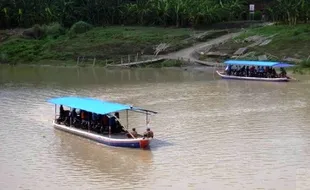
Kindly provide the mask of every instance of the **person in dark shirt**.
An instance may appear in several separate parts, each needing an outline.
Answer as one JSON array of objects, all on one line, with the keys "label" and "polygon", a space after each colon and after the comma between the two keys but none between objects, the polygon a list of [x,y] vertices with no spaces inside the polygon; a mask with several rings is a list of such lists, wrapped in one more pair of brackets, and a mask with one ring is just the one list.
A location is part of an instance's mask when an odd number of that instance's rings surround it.
[{"label": "person in dark shirt", "polygon": [[62,105],[60,105],[59,112],[59,116],[57,120],[57,123],[60,123],[64,121],[66,116],[65,115],[65,111]]},{"label": "person in dark shirt", "polygon": [[72,124],[73,125],[75,121],[77,116],[76,110],[74,107],[70,113],[70,124]]},{"label": "person in dark shirt", "polygon": [[154,136],[153,130],[152,132],[150,129],[151,128],[147,128],[146,132],[144,132],[144,137],[151,138],[155,137]]}]

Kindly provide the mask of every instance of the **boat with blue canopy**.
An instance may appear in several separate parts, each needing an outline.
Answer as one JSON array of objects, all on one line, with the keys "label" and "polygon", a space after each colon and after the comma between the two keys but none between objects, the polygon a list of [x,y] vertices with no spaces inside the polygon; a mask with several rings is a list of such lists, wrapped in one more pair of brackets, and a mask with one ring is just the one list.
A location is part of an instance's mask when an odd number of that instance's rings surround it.
[{"label": "boat with blue canopy", "polygon": [[[283,62],[261,61],[236,60],[228,60],[223,63],[226,65],[226,69],[223,71],[216,71],[218,75],[225,79],[249,80],[254,81],[264,81],[281,82],[285,82],[289,81],[293,79],[292,77],[287,76],[285,69],[286,68],[295,66],[295,65]],[[277,73],[276,69],[280,69],[280,73]]]},{"label": "boat with blue canopy", "polygon": [[[119,147],[142,148],[148,147],[153,137],[153,133],[148,126],[150,114],[151,115],[157,114],[157,112],[129,105],[107,101],[86,97],[62,97],[49,99],[48,102],[55,105],[55,118],[53,121],[53,126],[57,129],[63,131],[89,139],[105,145]],[[138,134],[134,127],[131,132],[128,129],[129,125],[128,118],[128,111],[142,113],[146,115],[146,124],[147,128],[144,134]],[[119,117],[119,112],[123,111],[126,112],[126,127],[122,126]],[[65,111],[64,106],[70,109],[66,110]],[[59,111],[57,114],[57,107],[59,107]]]}]

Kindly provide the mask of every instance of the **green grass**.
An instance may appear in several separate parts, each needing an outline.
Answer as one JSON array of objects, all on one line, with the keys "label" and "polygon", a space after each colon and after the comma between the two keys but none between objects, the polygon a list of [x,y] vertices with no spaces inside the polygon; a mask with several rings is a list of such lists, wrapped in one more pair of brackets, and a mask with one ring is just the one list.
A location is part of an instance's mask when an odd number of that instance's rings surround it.
[{"label": "green grass", "polygon": [[275,56],[281,59],[286,56],[287,57],[291,57],[301,59],[306,59],[310,54],[310,25],[302,24],[294,26],[282,25],[277,25],[267,26],[259,28],[250,29],[240,36],[239,35],[238,39],[244,39],[247,37],[255,35],[259,35],[268,37],[269,36],[276,35],[272,38],[272,42],[264,46],[257,46],[249,49],[251,51],[255,51],[262,54],[267,53]]},{"label": "green grass", "polygon": [[47,64],[51,60],[75,63],[78,56],[95,57],[97,58],[98,62],[104,64],[107,59],[110,63],[114,60],[115,64],[120,61],[120,57],[124,57],[129,54],[134,55],[143,52],[143,54],[154,54],[154,46],[155,46],[161,43],[167,43],[171,44],[167,51],[174,51],[191,45],[195,41],[185,41],[183,40],[189,38],[193,31],[189,29],[181,28],[177,29],[171,28],[147,27],[130,27],[115,26],[111,27],[98,27],[81,34],[71,35],[67,31],[65,35],[55,36],[47,36],[39,40],[31,39],[27,39],[20,37],[12,36],[1,44],[0,49],[0,62],[16,63]]}]

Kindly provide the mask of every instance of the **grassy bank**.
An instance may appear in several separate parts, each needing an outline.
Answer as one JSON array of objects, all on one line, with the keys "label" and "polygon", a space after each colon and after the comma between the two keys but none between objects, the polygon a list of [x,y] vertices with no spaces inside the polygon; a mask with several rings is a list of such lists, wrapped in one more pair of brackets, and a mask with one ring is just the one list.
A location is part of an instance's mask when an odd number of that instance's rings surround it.
[{"label": "grassy bank", "polygon": [[253,29],[247,31],[242,35],[237,38],[242,41],[248,37],[256,35],[267,37],[272,37],[269,39],[273,40],[270,43],[264,46],[254,46],[248,50],[255,51],[262,54],[267,53],[272,55],[282,60],[285,57],[290,57],[298,59],[306,59],[310,54],[309,50],[310,46],[310,25],[299,25],[295,26],[281,25],[274,25]]},{"label": "grassy bank", "polygon": [[[301,67],[310,67],[310,62],[305,60],[309,59],[310,53],[310,25],[301,24],[296,26],[280,25],[274,25],[256,28],[248,29],[242,34],[236,38],[229,41],[228,42],[217,47],[212,48],[210,51],[216,52],[216,51],[227,54],[227,58],[232,57],[234,53],[240,48],[247,47],[247,50],[244,55],[239,56],[238,59],[259,60],[259,56],[266,56],[270,60],[293,62],[297,64]],[[256,45],[252,45],[257,41],[249,39],[257,36],[257,39],[261,38],[265,39],[262,41],[271,40],[271,42],[265,45],[260,44]],[[202,59],[210,59],[212,58],[203,55]]]},{"label": "grassy bank", "polygon": [[[84,57],[83,63],[93,63],[93,58],[96,57],[96,65],[99,64],[103,65],[107,63],[113,63],[128,62],[128,55],[130,55],[130,61],[134,61],[138,53],[138,60],[147,59],[145,55],[154,55],[156,46],[164,43],[169,46],[159,53],[160,54],[178,50],[189,46],[198,41],[203,41],[215,36],[207,36],[203,38],[195,38],[195,35],[203,31],[194,31],[188,28],[171,28],[147,27],[109,26],[111,27],[97,27],[81,32],[75,32],[71,29],[60,33],[57,28],[57,35],[52,35],[54,32],[46,32],[46,35],[36,38],[27,38],[19,32],[19,34],[8,35],[4,40],[0,41],[0,62],[4,63],[17,64],[21,63],[28,64],[57,64],[62,63],[75,65],[78,57]],[[4,31],[1,35],[6,35]]]}]

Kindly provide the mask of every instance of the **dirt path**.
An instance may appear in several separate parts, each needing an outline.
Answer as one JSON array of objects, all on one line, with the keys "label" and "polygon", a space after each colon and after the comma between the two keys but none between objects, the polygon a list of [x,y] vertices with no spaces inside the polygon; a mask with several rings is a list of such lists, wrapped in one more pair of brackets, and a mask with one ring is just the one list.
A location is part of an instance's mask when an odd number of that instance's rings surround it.
[{"label": "dirt path", "polygon": [[207,66],[214,66],[218,63],[214,62],[210,62],[204,61],[199,60],[200,52],[202,52],[214,45],[221,44],[219,43],[224,43],[228,40],[237,36],[241,34],[243,32],[238,32],[236,33],[232,33],[224,35],[221,36],[206,42],[197,43],[197,44],[187,48],[174,52],[164,55],[156,56],[156,58],[148,60],[126,63],[115,65],[107,65],[107,67],[113,66],[113,67],[117,66],[122,67],[129,67],[134,65],[136,66],[141,64],[158,62],[158,60],[170,59],[171,60],[178,60],[182,59],[191,63],[196,63]]},{"label": "dirt path", "polygon": [[170,53],[161,57],[163,57],[167,59],[178,59],[189,60],[190,62],[197,63],[201,64],[206,65],[212,66],[216,64],[216,63],[211,62],[207,62],[199,60],[199,53],[207,49],[211,46],[216,45],[222,43],[224,43],[232,38],[236,37],[242,33],[243,32],[236,32],[238,33],[233,33],[224,35],[206,42],[199,43],[191,47],[180,50],[179,51]]}]

